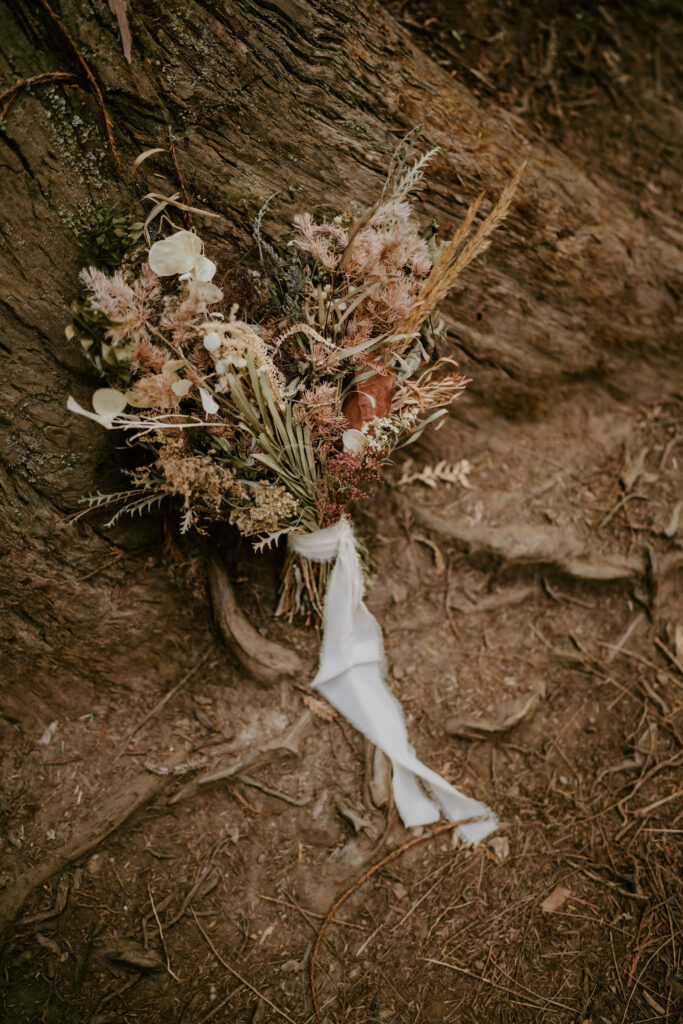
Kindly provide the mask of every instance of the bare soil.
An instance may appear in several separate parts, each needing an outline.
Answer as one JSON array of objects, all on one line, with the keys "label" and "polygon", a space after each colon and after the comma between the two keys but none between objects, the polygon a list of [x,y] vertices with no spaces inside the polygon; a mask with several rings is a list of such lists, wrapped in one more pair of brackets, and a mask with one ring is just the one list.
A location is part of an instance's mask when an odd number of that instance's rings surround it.
[{"label": "bare soil", "polygon": [[[330,1022],[627,1024],[680,1021],[683,1011],[683,856],[683,604],[681,587],[683,394],[668,378],[661,402],[635,376],[628,393],[591,380],[568,381],[563,393],[530,392],[523,405],[492,405],[474,383],[443,427],[410,451],[414,469],[468,460],[468,484],[399,485],[405,459],[398,459],[373,505],[357,511],[357,530],[377,559],[376,582],[367,602],[383,626],[391,685],[402,702],[419,756],[459,787],[492,805],[502,820],[495,837],[474,850],[458,848],[447,831],[396,856],[348,897],[324,932],[314,971],[322,1017]],[[5,941],[0,998],[4,1019],[18,1022],[298,1022],[315,1020],[308,969],[317,931],[335,900],[370,868],[411,838],[399,824],[361,736],[323,707],[306,703],[309,675],[268,689],[251,684],[226,654],[211,623],[202,548],[167,536],[164,545],[90,569],[106,575],[117,601],[146,572],[185,594],[188,626],[185,650],[170,642],[157,678],[131,677],[114,687],[76,690],[49,743],[0,718],[2,764],[0,880],[6,900],[24,873],[82,842],[88,849],[36,885]],[[507,4],[475,1],[466,6],[419,1],[392,5],[423,47],[470,85],[558,145],[589,172],[611,180],[640,213],[659,220],[680,241],[680,79],[673,60],[682,34],[674,5]],[[207,540],[221,546],[243,606],[263,634],[299,649],[313,673],[318,640],[312,631],[273,620],[280,555],[256,559],[230,535]],[[271,749],[230,777],[200,785],[210,772],[233,765],[288,729],[311,709],[290,749]],[[499,719],[534,695],[530,712],[507,731],[478,735],[463,719]],[[106,825],[110,807],[125,805],[142,779],[159,785],[132,816]],[[139,722],[185,677],[177,692],[131,737]],[[455,334],[451,345],[468,371],[466,343]]]}]

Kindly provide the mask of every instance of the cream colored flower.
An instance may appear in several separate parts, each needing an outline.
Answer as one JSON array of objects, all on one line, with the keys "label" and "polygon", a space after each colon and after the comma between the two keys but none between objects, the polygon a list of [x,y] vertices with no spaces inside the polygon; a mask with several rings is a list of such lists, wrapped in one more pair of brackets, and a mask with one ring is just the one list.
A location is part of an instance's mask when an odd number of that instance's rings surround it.
[{"label": "cream colored flower", "polygon": [[368,443],[368,437],[359,430],[353,428],[344,432],[342,439],[344,450],[350,454],[355,455],[359,454],[364,450]]},{"label": "cream colored flower", "polygon": [[203,340],[203,344],[207,351],[214,353],[222,346],[222,337],[217,331],[211,331],[204,336]]},{"label": "cream colored flower", "polygon": [[202,256],[202,243],[200,238],[192,232],[183,230],[156,242],[150,247],[148,260],[150,267],[157,276],[162,277],[193,272]]},{"label": "cream colored flower", "polygon": [[199,391],[203,408],[208,415],[216,414],[219,410],[219,405],[207,389],[200,387]]},{"label": "cream colored flower", "polygon": [[95,391],[91,399],[94,412],[83,409],[70,395],[67,401],[67,408],[71,411],[77,413],[93,420],[107,429],[112,429],[114,419],[124,411],[128,403],[126,395],[114,389],[104,388]]},{"label": "cream colored flower", "polygon": [[213,286],[206,287],[215,275],[216,269],[215,263],[203,255],[203,242],[193,231],[181,230],[170,236],[154,243],[149,250],[148,262],[151,269],[159,277],[178,275],[193,282],[199,283],[199,290],[208,294],[202,296],[208,301],[219,301],[220,297],[213,297],[220,291]]}]

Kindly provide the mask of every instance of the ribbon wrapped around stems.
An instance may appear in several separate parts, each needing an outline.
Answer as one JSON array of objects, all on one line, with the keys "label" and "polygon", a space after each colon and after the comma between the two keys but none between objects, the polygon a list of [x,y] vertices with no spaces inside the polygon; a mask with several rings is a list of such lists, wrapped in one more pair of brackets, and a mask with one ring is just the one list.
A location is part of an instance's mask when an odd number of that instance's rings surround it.
[{"label": "ribbon wrapped around stems", "polygon": [[481,819],[458,828],[460,839],[473,846],[494,831],[498,823],[492,811],[483,804],[464,795],[419,761],[409,740],[401,707],[385,682],[383,638],[379,624],[364,604],[364,580],[352,528],[345,517],[333,526],[310,534],[289,534],[289,546],[294,552],[312,561],[336,561],[330,577],[325,598],[325,624],[318,672],[311,685],[319,692],[358,730],[390,758],[393,770],[393,794],[396,807],[405,827],[423,826],[437,821],[442,813],[451,821],[474,817]]}]

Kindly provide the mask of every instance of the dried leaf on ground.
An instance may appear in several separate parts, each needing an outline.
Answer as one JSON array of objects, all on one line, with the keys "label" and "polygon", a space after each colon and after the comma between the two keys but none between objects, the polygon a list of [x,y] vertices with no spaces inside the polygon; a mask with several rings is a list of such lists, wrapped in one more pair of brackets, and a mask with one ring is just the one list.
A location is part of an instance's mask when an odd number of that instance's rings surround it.
[{"label": "dried leaf on ground", "polygon": [[303,702],[310,711],[318,718],[324,721],[330,722],[334,720],[336,716],[336,712],[328,703],[312,694],[305,694],[303,697]]},{"label": "dried leaf on ground", "polygon": [[571,895],[571,890],[559,884],[541,904],[541,911],[547,914],[552,913],[560,909]]},{"label": "dried leaf on ground", "polygon": [[446,724],[446,732],[452,735],[463,736],[467,738],[482,733],[499,733],[508,731],[525,719],[531,716],[540,702],[542,694],[540,689],[529,694],[503,702],[492,716],[487,718],[478,718],[470,717],[449,720]]},{"label": "dried leaf on ground", "polygon": [[510,854],[510,846],[508,838],[503,835],[497,835],[489,840],[488,845],[498,863],[501,864],[507,860]]}]

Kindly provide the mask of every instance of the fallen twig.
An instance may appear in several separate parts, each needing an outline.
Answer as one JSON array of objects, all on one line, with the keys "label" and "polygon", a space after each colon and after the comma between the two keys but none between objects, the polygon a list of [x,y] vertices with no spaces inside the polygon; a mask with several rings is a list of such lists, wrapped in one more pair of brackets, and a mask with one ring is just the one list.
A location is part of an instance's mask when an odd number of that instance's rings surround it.
[{"label": "fallen twig", "polygon": [[120,159],[114,137],[112,120],[108,112],[101,89],[93,73],[74,40],[61,20],[47,0],[40,0],[42,5],[56,24],[71,46],[91,85],[103,117],[108,142],[117,170],[121,171]]},{"label": "fallen twig", "polygon": [[663,805],[683,796],[683,789],[679,789],[673,793],[659,799],[644,807],[639,808],[632,811],[633,816],[641,818],[648,816],[652,811]]},{"label": "fallen twig", "polygon": [[243,785],[255,788],[268,795],[294,806],[305,806],[310,803],[313,798],[312,794],[302,798],[298,798],[284,792],[268,786],[260,781],[241,774],[240,780]]},{"label": "fallen twig", "polygon": [[[662,671],[661,668],[651,661],[633,650],[603,641],[598,641],[599,645],[613,650],[617,653],[642,664],[656,672]],[[669,671],[666,671],[666,676],[673,681],[679,688],[681,685]]]},{"label": "fallen twig", "polygon": [[81,577],[77,578],[74,582],[79,583],[83,582],[89,579],[113,565],[120,560],[130,557],[132,553],[130,552],[119,551],[112,559]]},{"label": "fallen twig", "polygon": [[633,493],[628,493],[623,496],[611,509],[598,524],[597,529],[602,529],[610,522],[617,512],[624,508],[629,501],[634,500],[647,500],[646,496]]},{"label": "fallen twig", "polygon": [[[301,908],[295,904],[284,900],[259,894],[259,898],[263,900],[281,905],[301,912]],[[334,918],[330,923],[362,931],[367,931],[368,929],[362,925],[341,919]],[[323,920],[325,915],[307,909],[306,914],[311,917]]]},{"label": "fallen twig", "polygon": [[[519,996],[519,992],[481,975],[476,974],[466,968],[447,962],[430,958],[422,958],[424,962],[430,963],[439,966],[445,967],[473,978],[481,983],[487,984],[500,990],[505,992],[510,995]],[[553,1005],[576,1014],[577,1011],[575,1007],[571,1007],[552,998],[538,995],[525,987],[521,986],[524,992],[541,1001],[541,1005],[537,1005],[536,1009],[543,1009],[548,1005]]]},{"label": "fallen twig", "polygon": [[218,781],[234,777],[247,768],[255,765],[265,756],[276,751],[281,750],[298,753],[294,743],[299,734],[310,722],[313,716],[311,712],[307,710],[297,720],[294,725],[284,732],[279,734],[265,744],[247,753],[229,767],[195,779],[184,786],[170,798],[169,803],[174,804],[194,793],[200,787]]},{"label": "fallen twig", "polygon": [[132,739],[137,735],[150,719],[154,717],[189,680],[202,666],[206,661],[210,653],[212,648],[208,647],[200,658],[175,686],[170,689],[166,694],[143,718],[128,735],[119,753],[116,755],[115,762],[118,761],[127,748]]},{"label": "fallen twig", "polygon": [[683,677],[683,666],[677,658],[659,638],[655,637],[654,641],[656,645],[665,655],[678,670]]},{"label": "fallen twig", "polygon": [[297,1024],[286,1012],[282,1010],[260,991],[252,985],[228,963],[227,963],[219,953],[209,937],[200,924],[193,908],[191,908],[193,917],[196,925],[211,950],[219,962],[235,977],[268,1005],[281,1017],[291,1024]]},{"label": "fallen twig", "polygon": [[243,983],[239,983],[228,996],[211,1009],[208,1014],[201,1019],[197,1024],[206,1024],[221,1010],[244,988],[246,987]]},{"label": "fallen twig", "polygon": [[17,97],[19,92],[24,88],[29,88],[35,85],[55,81],[73,79],[76,77],[71,73],[60,71],[54,72],[44,72],[27,78],[19,77],[13,86],[3,92],[0,96],[0,103],[5,103],[0,110],[0,121],[4,120],[10,108]]},{"label": "fallen twig", "polygon": [[315,980],[315,968],[318,951],[326,929],[332,922],[337,911],[346,900],[371,877],[384,866],[395,859],[414,846],[433,838],[449,830],[480,820],[478,816],[454,822],[448,822],[437,827],[424,834],[413,838],[388,854],[369,869],[358,879],[335,901],[326,915],[318,932],[311,956],[309,968],[309,978],[312,998],[317,1021],[321,1019],[320,1005],[318,1001]]},{"label": "fallen twig", "polygon": [[169,956],[166,945],[162,926],[149,883],[148,884],[148,893],[153,915],[157,925],[160,940],[163,952],[166,959],[166,968],[170,976],[177,981],[181,981],[172,970]]}]

